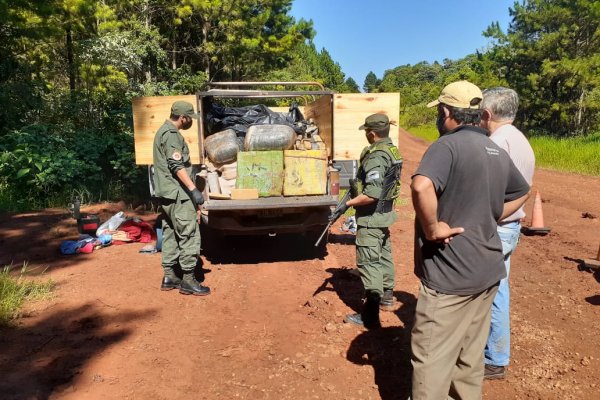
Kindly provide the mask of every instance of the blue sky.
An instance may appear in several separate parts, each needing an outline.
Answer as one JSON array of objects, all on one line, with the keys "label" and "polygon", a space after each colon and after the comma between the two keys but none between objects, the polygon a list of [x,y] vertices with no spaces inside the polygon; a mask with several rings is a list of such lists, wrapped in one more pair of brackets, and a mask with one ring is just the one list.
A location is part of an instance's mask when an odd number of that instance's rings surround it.
[{"label": "blue sky", "polygon": [[510,22],[509,7],[513,6],[515,0],[410,0],[294,0],[291,13],[297,19],[313,20],[313,26],[317,33],[314,41],[317,49],[326,48],[334,60],[340,64],[346,77],[351,76],[361,88],[368,72],[372,71],[381,79],[384,71],[402,65],[426,61],[431,62],[446,59],[458,59],[479,49],[484,49],[490,41],[481,34],[492,22],[497,21],[505,32]]}]

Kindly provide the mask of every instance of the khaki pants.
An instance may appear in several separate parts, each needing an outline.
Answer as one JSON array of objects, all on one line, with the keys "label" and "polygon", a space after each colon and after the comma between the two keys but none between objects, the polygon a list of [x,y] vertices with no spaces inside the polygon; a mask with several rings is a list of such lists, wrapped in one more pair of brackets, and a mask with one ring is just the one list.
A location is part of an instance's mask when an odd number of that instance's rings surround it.
[{"label": "khaki pants", "polygon": [[201,243],[199,226],[197,221],[196,212],[193,204],[189,196],[175,200],[161,199],[161,207],[163,216],[162,227],[163,232],[162,255],[162,264],[163,268],[168,269],[174,268],[178,263],[184,273],[189,273],[193,271],[197,264]]},{"label": "khaki pants", "polygon": [[440,293],[421,284],[416,308],[415,321],[411,337],[412,363],[413,367],[412,388],[412,400],[421,400],[453,399],[470,400],[480,399],[483,381],[484,366],[483,351],[488,337],[492,303],[498,288],[497,284],[475,295],[450,295]]},{"label": "khaki pants", "polygon": [[356,255],[358,268],[365,291],[370,291],[378,293],[380,297],[383,296],[383,291],[387,289],[393,289],[395,281],[395,269],[392,256],[392,252],[389,228],[370,228],[359,226],[357,231],[356,240]]}]

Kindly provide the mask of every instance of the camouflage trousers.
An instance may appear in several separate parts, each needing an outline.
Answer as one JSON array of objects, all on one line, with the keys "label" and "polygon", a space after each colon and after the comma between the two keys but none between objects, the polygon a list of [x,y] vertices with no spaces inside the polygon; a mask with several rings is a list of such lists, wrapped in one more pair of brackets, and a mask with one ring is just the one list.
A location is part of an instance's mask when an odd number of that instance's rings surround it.
[{"label": "camouflage trousers", "polygon": [[185,274],[193,271],[197,264],[200,251],[201,242],[200,231],[195,208],[191,199],[185,197],[175,200],[165,199],[161,199],[162,223],[163,236],[162,249],[162,265],[165,270],[170,270],[178,265]]},{"label": "camouflage trousers", "polygon": [[389,289],[393,289],[395,284],[395,269],[392,256],[392,252],[389,228],[369,228],[359,225],[356,236],[356,260],[358,268],[365,291],[373,291],[383,297],[383,291]]}]

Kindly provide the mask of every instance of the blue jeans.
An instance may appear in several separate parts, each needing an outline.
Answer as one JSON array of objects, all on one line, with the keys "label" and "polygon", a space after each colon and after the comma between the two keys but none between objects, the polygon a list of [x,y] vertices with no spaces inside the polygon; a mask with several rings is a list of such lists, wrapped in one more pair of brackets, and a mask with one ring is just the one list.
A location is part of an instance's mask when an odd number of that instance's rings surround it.
[{"label": "blue jeans", "polygon": [[516,248],[519,240],[521,224],[517,221],[498,226],[497,230],[501,240],[507,277],[500,281],[499,288],[492,305],[490,333],[487,342],[484,353],[485,357],[485,364],[500,366],[508,366],[510,357],[510,298],[509,285],[510,259],[512,254]]}]

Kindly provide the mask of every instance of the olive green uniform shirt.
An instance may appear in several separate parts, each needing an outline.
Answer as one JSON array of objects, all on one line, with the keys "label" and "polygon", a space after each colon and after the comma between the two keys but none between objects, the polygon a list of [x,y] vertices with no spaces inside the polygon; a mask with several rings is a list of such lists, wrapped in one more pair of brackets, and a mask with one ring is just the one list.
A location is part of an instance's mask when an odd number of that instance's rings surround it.
[{"label": "olive green uniform shirt", "polygon": [[171,121],[167,120],[159,129],[155,136],[153,148],[154,177],[156,196],[162,198],[174,200],[178,198],[189,197],[185,187],[183,187],[176,176],[178,170],[185,168],[191,178],[191,168],[192,166],[189,153],[189,149],[182,135]]},{"label": "olive green uniform shirt", "polygon": [[[394,160],[386,152],[376,150],[369,153],[376,145],[388,144],[390,146],[394,146],[392,141],[389,137],[383,139],[368,146],[363,150],[364,157],[362,158],[357,177],[362,183],[362,193],[372,198],[377,199],[381,197],[383,188],[384,178],[386,170],[392,166]],[[374,228],[383,228],[391,226],[396,221],[397,216],[394,210],[389,212],[381,213],[375,212],[377,202],[366,206],[355,207],[357,224],[359,226]]]}]

